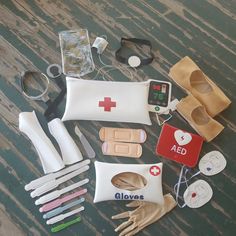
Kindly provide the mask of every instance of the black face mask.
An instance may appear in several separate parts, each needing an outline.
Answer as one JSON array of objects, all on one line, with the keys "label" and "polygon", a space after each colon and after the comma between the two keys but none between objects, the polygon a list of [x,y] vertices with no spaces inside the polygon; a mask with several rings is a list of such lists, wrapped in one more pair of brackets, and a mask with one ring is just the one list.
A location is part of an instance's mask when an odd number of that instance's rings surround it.
[{"label": "black face mask", "polygon": [[[154,55],[151,50],[152,50],[152,45],[150,41],[149,40],[133,38],[121,38],[121,47],[116,51],[115,55],[116,59],[120,62],[128,65],[132,67],[140,67],[140,66],[149,64],[153,61],[154,57]],[[148,46],[149,48],[149,53],[148,51],[149,57],[145,57],[137,55],[136,53],[132,53],[132,55],[126,56],[122,55],[122,49],[127,46],[128,41],[130,43],[132,43],[138,46]]]}]

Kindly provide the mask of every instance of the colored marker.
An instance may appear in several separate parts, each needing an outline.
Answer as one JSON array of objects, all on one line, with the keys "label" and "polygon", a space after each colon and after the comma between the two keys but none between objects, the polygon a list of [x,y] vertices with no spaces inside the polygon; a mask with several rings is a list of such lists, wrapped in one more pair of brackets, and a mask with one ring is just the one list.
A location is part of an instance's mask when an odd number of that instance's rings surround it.
[{"label": "colored marker", "polygon": [[64,203],[73,199],[86,193],[87,193],[87,189],[83,189],[78,191],[61,198],[59,198],[44,205],[38,210],[41,212],[46,212],[51,210],[62,205]]},{"label": "colored marker", "polygon": [[60,190],[57,190],[47,194],[41,197],[37,200],[35,202],[36,205],[38,205],[46,203],[55,199],[59,197],[63,194],[81,186],[89,182],[89,179],[85,179],[83,180],[78,182],[67,187]]},{"label": "colored marker", "polygon": [[39,196],[52,190],[59,186],[60,184],[65,182],[82,173],[88,170],[89,168],[89,166],[87,165],[83,167],[64,176],[58,179],[48,182],[42,186],[36,189],[30,194],[32,198]]},{"label": "colored marker", "polygon": [[83,205],[82,207],[78,208],[67,213],[56,216],[46,221],[46,222],[48,225],[57,223],[58,222],[64,220],[64,219],[80,212],[84,210],[84,209]]},{"label": "colored marker", "polygon": [[81,199],[74,201],[62,207],[59,207],[51,211],[50,211],[43,215],[44,220],[45,219],[48,219],[53,217],[63,212],[63,211],[67,211],[66,210],[75,206],[83,202],[84,202],[85,198],[81,198]]},{"label": "colored marker", "polygon": [[73,220],[69,221],[65,223],[63,223],[59,225],[52,228],[51,227],[51,232],[58,232],[72,225],[81,221],[81,219],[82,218],[78,217]]}]

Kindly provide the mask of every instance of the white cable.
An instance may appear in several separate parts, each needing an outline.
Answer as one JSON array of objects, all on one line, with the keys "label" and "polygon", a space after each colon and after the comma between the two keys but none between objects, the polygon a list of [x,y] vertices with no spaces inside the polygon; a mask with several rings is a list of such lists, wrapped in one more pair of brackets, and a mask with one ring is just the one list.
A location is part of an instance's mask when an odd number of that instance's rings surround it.
[{"label": "white cable", "polygon": [[[109,65],[104,62],[101,57],[101,54],[97,53],[98,57],[98,58],[100,62],[100,63],[104,66],[100,68],[97,73],[93,79],[96,79],[98,75],[101,71],[102,70],[106,68],[111,68],[111,70],[106,71],[104,74],[113,70],[119,70],[123,73],[124,73],[123,69],[124,69],[131,75],[129,76],[131,80],[134,78],[133,73],[128,69],[130,68],[134,69],[136,75],[137,73],[137,72],[136,68],[135,68],[128,66],[117,66]],[[106,35],[102,35],[98,37],[102,37],[107,40],[107,36]]]},{"label": "white cable", "polygon": [[[201,172],[199,171],[191,176],[188,180],[186,177],[187,173],[188,173],[189,169],[186,169],[184,173],[184,168],[187,167],[183,165],[181,169],[181,170],[178,181],[174,186],[174,191],[176,195],[176,201],[178,205],[180,208],[184,208],[186,205],[186,203],[185,203],[182,205],[179,204],[179,200],[180,196],[179,195],[180,185],[185,183],[188,189],[188,181],[192,179],[194,177],[200,174]],[[182,179],[182,178],[184,178],[183,182]]]}]

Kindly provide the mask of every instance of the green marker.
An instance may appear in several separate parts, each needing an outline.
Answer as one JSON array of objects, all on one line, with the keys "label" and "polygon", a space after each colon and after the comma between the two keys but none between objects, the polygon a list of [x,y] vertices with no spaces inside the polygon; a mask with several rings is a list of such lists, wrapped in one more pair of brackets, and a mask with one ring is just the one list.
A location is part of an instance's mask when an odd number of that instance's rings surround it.
[{"label": "green marker", "polygon": [[75,219],[65,223],[59,225],[52,228],[51,227],[51,232],[58,232],[72,225],[81,221],[81,219],[82,218],[79,217],[75,218]]}]

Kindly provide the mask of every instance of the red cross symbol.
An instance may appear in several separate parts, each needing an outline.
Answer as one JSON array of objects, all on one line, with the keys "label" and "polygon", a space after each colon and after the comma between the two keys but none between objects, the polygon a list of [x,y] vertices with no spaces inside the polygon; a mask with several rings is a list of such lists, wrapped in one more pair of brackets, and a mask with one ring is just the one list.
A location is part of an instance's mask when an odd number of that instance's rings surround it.
[{"label": "red cross symbol", "polygon": [[157,166],[154,166],[150,167],[150,171],[149,169],[150,174],[154,176],[158,176],[161,172],[160,168]]},{"label": "red cross symbol", "polygon": [[99,107],[104,107],[104,111],[109,111],[109,112],[111,111],[111,107],[116,107],[116,102],[110,100],[112,99],[109,97],[104,97],[104,101],[99,101]]}]

